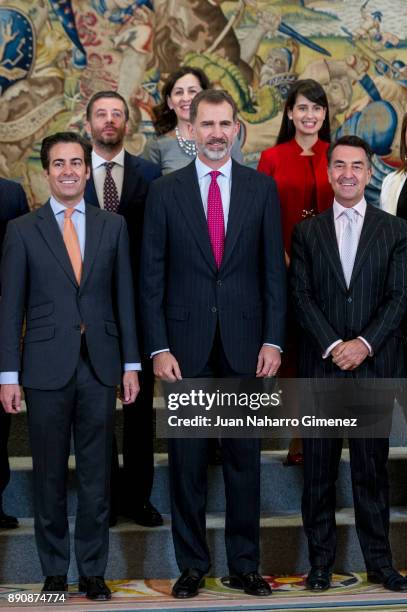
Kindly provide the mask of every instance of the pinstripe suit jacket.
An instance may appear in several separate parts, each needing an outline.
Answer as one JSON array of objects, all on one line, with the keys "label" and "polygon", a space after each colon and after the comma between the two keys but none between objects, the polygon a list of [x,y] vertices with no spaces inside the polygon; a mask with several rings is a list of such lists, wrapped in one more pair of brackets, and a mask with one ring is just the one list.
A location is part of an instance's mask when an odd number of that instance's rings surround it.
[{"label": "pinstripe suit jacket", "polygon": [[183,376],[193,377],[201,371],[209,359],[218,323],[224,351],[231,367],[238,373],[255,373],[259,349],[264,342],[283,346],[285,307],[285,270],[279,204],[274,180],[233,161],[230,207],[223,260],[218,272],[210,243],[209,235],[194,162],[182,169],[157,180],[150,187],[146,208],[143,238],[140,288],[147,353],[168,347],[179,362]]},{"label": "pinstripe suit jacket", "polygon": [[[337,244],[332,208],[313,218],[299,223],[294,229],[291,268],[291,286],[294,305],[303,334],[300,356],[299,375],[305,377],[398,377],[404,375],[404,367],[400,324],[407,310],[407,223],[368,204],[361,234],[349,288],[346,287]],[[362,335],[372,345],[373,357],[368,357],[354,372],[343,372],[329,359],[322,359],[322,354],[337,339],[350,340]]]}]

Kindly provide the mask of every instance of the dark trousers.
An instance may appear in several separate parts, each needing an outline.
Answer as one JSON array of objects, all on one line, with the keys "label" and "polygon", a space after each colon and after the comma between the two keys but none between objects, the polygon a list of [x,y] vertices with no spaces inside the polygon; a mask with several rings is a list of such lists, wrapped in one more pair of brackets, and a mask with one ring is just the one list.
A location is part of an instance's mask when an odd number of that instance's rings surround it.
[{"label": "dark trousers", "polygon": [[11,419],[11,415],[5,412],[2,406],[0,404],[0,512],[2,508],[2,495],[10,479],[10,472],[7,448]]},{"label": "dark trousers", "polygon": [[135,403],[123,406],[123,478],[120,482],[117,441],[115,437],[113,446],[112,465],[111,498],[112,511],[116,514],[118,510],[118,500],[120,500],[126,514],[132,514],[150,499],[153,483],[154,474],[153,421],[153,405],[154,377],[151,358],[142,362],[142,371],[139,375],[140,379],[140,390]]},{"label": "dark trousers", "polygon": [[[366,566],[369,570],[392,565],[392,560],[389,539],[389,505],[387,463],[389,448],[388,438],[368,439],[349,439],[350,462],[355,513],[356,528]],[[304,439],[304,486],[302,502],[302,511],[304,528],[308,539],[310,562],[312,566],[324,566],[332,569],[335,560],[336,542],[335,508],[336,502],[335,487],[342,448],[342,439]]]},{"label": "dark trousers", "polygon": [[[210,567],[210,560],[206,537],[206,526],[205,522],[207,491],[208,439],[185,439],[168,439],[172,527],[172,531],[176,558],[180,570],[195,568],[207,573]],[[259,563],[260,476],[260,441],[255,439],[222,439],[220,441],[226,501],[225,541],[229,570],[231,574],[257,571]],[[218,334],[210,358],[200,377],[235,377],[239,375],[231,369],[224,354]]]},{"label": "dark trousers", "polygon": [[47,391],[25,388],[29,430],[33,461],[35,518],[35,532],[38,551],[44,575],[67,575],[69,564],[69,534],[67,514],[67,487],[68,459],[70,450],[71,430],[74,434],[78,496],[75,530],[75,550],[79,574],[85,576],[104,575],[108,551],[110,477],[116,393],[115,388],[102,385],[93,372],[84,350],[79,360],[76,372],[67,385],[62,389]]}]

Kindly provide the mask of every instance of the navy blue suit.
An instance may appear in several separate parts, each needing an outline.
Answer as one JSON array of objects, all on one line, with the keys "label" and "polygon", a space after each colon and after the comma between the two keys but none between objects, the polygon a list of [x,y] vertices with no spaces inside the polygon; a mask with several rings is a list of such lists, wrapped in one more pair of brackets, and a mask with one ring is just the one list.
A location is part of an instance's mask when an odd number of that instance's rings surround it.
[{"label": "navy blue suit", "polygon": [[[0,253],[2,250],[4,238],[8,221],[27,213],[29,209],[25,193],[21,185],[12,181],[6,179],[0,178]],[[6,414],[0,405],[0,511],[1,509],[1,500],[2,494],[9,481],[10,475],[7,448],[7,444],[10,426],[10,414]]]},{"label": "navy blue suit", "polygon": [[[141,389],[136,401],[135,405],[123,406],[123,453],[124,481],[122,491],[131,491],[132,498],[124,499],[125,509],[131,514],[150,499],[154,473],[152,406],[154,383],[151,360],[142,361]],[[118,211],[126,220],[129,234],[134,286],[137,292],[139,272],[140,253],[145,203],[150,183],[162,174],[158,164],[156,164],[125,152],[123,186]],[[111,485],[113,514],[117,508],[119,469],[118,470],[117,443],[115,446],[112,467],[112,481]],[[92,174],[85,188],[85,201],[93,205],[100,207]],[[139,301],[136,294],[136,319],[139,324],[137,328],[141,331]],[[140,347],[144,346],[142,334],[139,338]]]},{"label": "navy blue suit", "polygon": [[[184,168],[159,179],[151,187],[147,203],[143,239],[140,289],[146,349],[148,354],[168,347],[177,360],[183,377],[249,377],[255,375],[258,355],[264,342],[283,347],[285,314],[285,265],[278,195],[273,179],[232,161],[230,206],[223,259],[218,270],[213,254],[194,162]],[[221,446],[227,503],[225,539],[230,574],[257,572],[259,561],[260,464],[259,440],[222,438]],[[169,458],[173,537],[177,561],[181,572],[191,567],[206,573],[211,565],[205,534],[207,439],[169,439]]]}]

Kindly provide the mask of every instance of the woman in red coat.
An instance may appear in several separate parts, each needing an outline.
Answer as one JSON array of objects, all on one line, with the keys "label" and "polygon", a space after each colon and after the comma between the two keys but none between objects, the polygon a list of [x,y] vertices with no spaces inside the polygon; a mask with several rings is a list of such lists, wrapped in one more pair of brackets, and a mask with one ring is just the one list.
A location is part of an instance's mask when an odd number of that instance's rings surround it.
[{"label": "woman in red coat", "polygon": [[[321,85],[312,79],[297,81],[290,90],[286,102],[279,134],[276,145],[264,151],[259,161],[258,170],[274,178],[276,182],[280,200],[284,240],[287,266],[290,260],[291,238],[294,225],[303,219],[323,211],[332,205],[334,196],[328,179],[326,154],[330,141],[329,111],[327,97]],[[289,318],[289,327],[287,337],[287,345],[280,375],[288,377],[296,377],[296,335],[291,316]],[[292,439],[286,462],[287,465],[297,465],[303,463],[301,439]],[[290,401],[297,402],[297,398],[292,397]]]},{"label": "woman in red coat", "polygon": [[283,114],[282,122],[276,145],[262,152],[257,170],[275,178],[280,200],[285,247],[288,256],[291,248],[291,236],[294,225],[309,216],[321,212],[333,204],[333,192],[328,181],[326,152],[330,142],[330,135],[328,101],[321,85],[312,79],[297,81],[289,91]]}]

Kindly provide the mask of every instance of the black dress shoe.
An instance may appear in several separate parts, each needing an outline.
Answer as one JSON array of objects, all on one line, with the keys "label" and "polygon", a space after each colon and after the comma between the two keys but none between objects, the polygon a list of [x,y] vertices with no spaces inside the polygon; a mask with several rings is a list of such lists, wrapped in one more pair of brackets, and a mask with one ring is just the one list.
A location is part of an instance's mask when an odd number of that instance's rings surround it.
[{"label": "black dress shoe", "polygon": [[191,598],[198,595],[199,588],[205,585],[204,573],[196,569],[185,569],[175,583],[172,589],[172,593],[173,597],[182,599]]},{"label": "black dress shoe", "polygon": [[9,515],[6,514],[2,511],[0,511],[0,529],[14,529],[19,527],[18,519],[16,517]]},{"label": "black dress shoe", "polygon": [[323,591],[329,589],[331,585],[330,582],[331,576],[332,574],[328,568],[324,567],[312,567],[307,577],[306,582],[306,586],[308,590],[315,591]]},{"label": "black dress shoe", "polygon": [[55,576],[46,576],[43,587],[41,593],[62,593],[68,591],[67,579],[67,575],[57,575]]},{"label": "black dress shoe", "polygon": [[80,576],[78,588],[80,592],[84,592],[87,598],[91,600],[97,600],[101,601],[110,600],[112,595],[110,590],[107,586],[102,576],[92,576],[88,577]]},{"label": "black dress shoe", "polygon": [[161,515],[155,507],[148,501],[142,506],[138,508],[133,512],[132,517],[137,524],[148,527],[155,527],[163,525],[163,519]]},{"label": "black dress shoe", "polygon": [[389,566],[375,570],[367,570],[367,580],[372,583],[378,584],[382,584],[384,588],[392,591],[405,592],[407,591],[407,578],[402,576],[400,573],[391,566]]},{"label": "black dress shoe", "polygon": [[237,588],[243,590],[246,594],[259,597],[270,596],[272,593],[271,587],[257,571],[244,574],[236,574],[229,577],[229,586],[232,588]]}]

